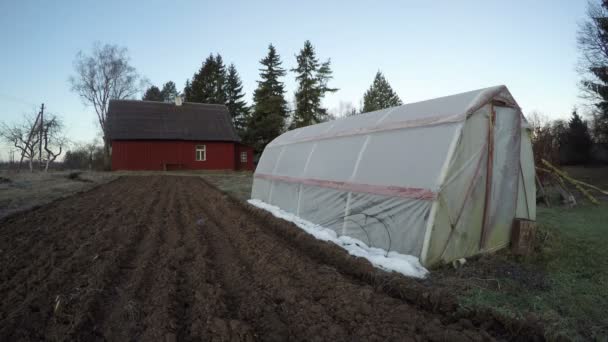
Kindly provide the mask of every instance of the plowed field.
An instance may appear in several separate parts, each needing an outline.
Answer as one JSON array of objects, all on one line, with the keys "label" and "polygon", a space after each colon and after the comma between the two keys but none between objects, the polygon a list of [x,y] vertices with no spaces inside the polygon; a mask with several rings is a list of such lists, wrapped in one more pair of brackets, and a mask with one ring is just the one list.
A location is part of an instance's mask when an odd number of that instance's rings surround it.
[{"label": "plowed field", "polygon": [[[0,223],[0,341],[26,340],[253,341],[282,341],[291,340],[326,341],[488,340],[497,337],[495,330],[486,331],[470,321],[450,319],[442,314],[425,310],[401,293],[387,290],[396,288],[377,286],[383,273],[372,268],[368,263],[349,256],[337,247],[313,239],[290,224],[237,201],[195,177],[149,176],[145,177],[124,177],[90,191],[55,202],[35,210],[11,216]],[[405,277],[391,276],[397,282],[408,283]]]}]

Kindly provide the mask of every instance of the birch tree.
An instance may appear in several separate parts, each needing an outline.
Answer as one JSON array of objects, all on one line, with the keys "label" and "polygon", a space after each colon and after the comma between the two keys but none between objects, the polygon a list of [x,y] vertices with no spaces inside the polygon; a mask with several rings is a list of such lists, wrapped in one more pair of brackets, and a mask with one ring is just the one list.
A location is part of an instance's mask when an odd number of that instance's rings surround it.
[{"label": "birch tree", "polygon": [[111,144],[106,125],[106,119],[109,101],[113,99],[126,99],[133,98],[144,87],[145,82],[130,63],[130,59],[126,48],[108,44],[95,44],[91,54],[78,53],[74,62],[74,68],[75,74],[71,76],[69,80],[72,90],[79,95],[85,104],[92,106],[96,113],[103,138],[105,159],[109,160]]}]

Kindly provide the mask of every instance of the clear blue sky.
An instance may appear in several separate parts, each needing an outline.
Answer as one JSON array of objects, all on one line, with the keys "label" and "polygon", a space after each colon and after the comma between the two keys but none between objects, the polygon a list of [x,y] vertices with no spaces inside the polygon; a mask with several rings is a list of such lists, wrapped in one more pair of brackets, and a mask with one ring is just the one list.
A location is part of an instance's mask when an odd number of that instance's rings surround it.
[{"label": "clear blue sky", "polygon": [[[324,100],[330,110],[337,109],[341,101],[359,104],[363,94],[379,68],[405,103],[500,84],[507,85],[526,113],[537,110],[553,118],[566,118],[574,105],[580,104],[575,68],[577,57],[575,37],[578,23],[584,18],[586,2],[581,0],[539,1],[304,1],[175,1],[28,1],[1,0],[0,5],[0,121],[13,121],[43,102],[50,112],[60,114],[65,121],[70,138],[75,141],[91,141],[98,132],[95,115],[70,89],[68,82],[76,52],[90,50],[94,41],[128,47],[134,67],[156,85],[172,79],[181,88],[199,67],[207,54],[219,52],[226,62],[234,62],[242,77],[249,102],[258,77],[258,61],[265,55],[269,42],[276,46],[286,68],[294,67],[296,54],[306,39],[310,39],[321,59],[331,57],[334,74],[333,86],[341,89]],[[295,88],[292,72],[285,78],[290,102]],[[7,155],[6,148],[0,150],[0,158],[5,159]]]}]

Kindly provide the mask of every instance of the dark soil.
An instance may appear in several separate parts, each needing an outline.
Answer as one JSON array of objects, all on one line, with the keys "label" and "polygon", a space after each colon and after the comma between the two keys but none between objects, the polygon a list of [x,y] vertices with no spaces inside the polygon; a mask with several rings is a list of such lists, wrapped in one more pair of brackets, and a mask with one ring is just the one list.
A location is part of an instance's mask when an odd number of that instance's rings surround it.
[{"label": "dark soil", "polygon": [[455,341],[534,338],[532,331],[518,329],[519,337],[490,317],[465,319],[449,313],[457,308],[449,289],[434,289],[422,282],[376,270],[366,261],[352,257],[336,246],[316,240],[290,224],[228,196],[195,177],[150,176],[146,177],[126,177],[95,189],[0,221],[0,341],[26,340],[257,341],[326,341],[395,341],[444,340]]}]

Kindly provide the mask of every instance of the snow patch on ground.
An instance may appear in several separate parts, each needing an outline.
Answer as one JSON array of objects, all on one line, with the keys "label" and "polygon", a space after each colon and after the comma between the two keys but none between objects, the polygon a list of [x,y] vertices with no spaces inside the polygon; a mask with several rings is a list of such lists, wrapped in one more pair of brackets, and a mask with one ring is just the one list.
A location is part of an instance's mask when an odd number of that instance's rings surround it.
[{"label": "snow patch on ground", "polygon": [[269,204],[257,199],[251,199],[247,202],[271,213],[276,217],[280,218],[293,223],[300,228],[320,240],[332,242],[348,251],[349,254],[367,259],[370,263],[376,267],[386,271],[394,271],[410,277],[423,278],[429,274],[428,270],[421,265],[419,259],[414,256],[401,254],[393,251],[387,253],[385,250],[378,248],[368,246],[360,240],[346,236],[337,236],[335,231],[313,223],[283,210],[276,206]]}]

